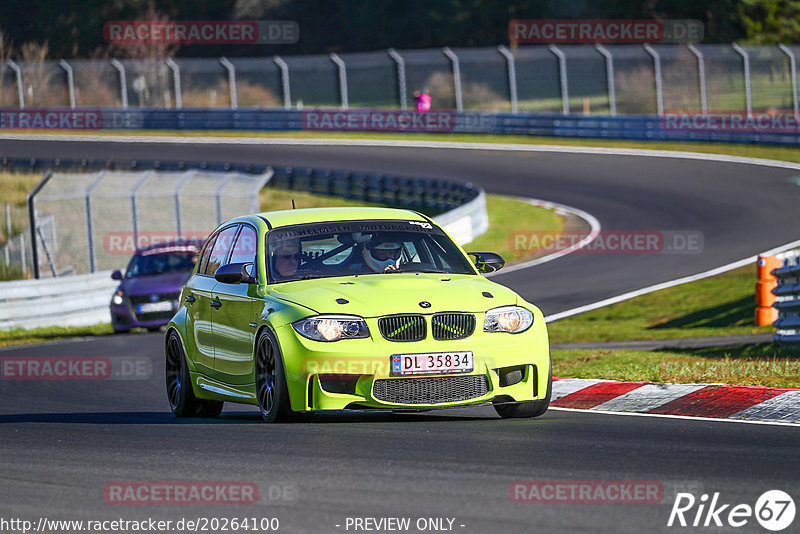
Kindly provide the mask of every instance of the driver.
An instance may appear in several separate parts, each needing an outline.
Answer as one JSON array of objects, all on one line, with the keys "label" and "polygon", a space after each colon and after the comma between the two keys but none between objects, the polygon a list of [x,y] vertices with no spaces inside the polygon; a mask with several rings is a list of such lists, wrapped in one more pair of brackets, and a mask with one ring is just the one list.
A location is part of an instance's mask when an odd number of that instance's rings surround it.
[{"label": "driver", "polygon": [[385,272],[399,269],[399,264],[402,248],[400,242],[389,240],[392,238],[379,236],[366,243],[362,251],[363,258],[367,266],[375,272]]},{"label": "driver", "polygon": [[277,278],[286,278],[294,276],[298,269],[301,258],[301,246],[298,239],[286,239],[275,243],[271,248],[270,254],[273,268]]}]

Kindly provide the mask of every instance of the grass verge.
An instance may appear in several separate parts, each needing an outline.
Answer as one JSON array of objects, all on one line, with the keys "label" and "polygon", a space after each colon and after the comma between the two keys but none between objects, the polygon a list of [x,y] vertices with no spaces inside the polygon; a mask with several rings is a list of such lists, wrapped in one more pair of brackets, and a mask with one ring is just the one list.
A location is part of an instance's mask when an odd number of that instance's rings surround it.
[{"label": "grass verge", "polygon": [[755,296],[755,266],[747,266],[716,276],[647,294],[633,299],[557,321],[547,325],[552,343],[590,342],[659,339],[757,333],[772,331],[771,327],[754,327]]}]

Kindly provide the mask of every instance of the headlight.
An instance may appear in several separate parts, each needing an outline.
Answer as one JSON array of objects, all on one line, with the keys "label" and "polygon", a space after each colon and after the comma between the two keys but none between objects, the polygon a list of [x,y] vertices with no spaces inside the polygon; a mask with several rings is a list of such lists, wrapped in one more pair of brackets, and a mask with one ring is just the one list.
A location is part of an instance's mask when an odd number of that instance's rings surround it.
[{"label": "headlight", "polygon": [[124,300],[124,292],[121,290],[117,290],[113,296],[112,299],[112,303],[116,305],[120,305],[123,304]]},{"label": "headlight", "polygon": [[505,306],[489,310],[486,314],[484,328],[484,332],[500,332],[519,333],[528,329],[533,322],[533,314],[528,310],[522,307],[516,306]]},{"label": "headlight", "polygon": [[307,338],[318,341],[337,341],[343,339],[365,338],[369,337],[369,332],[365,320],[359,317],[348,316],[320,315],[297,321],[291,324],[297,332]]}]

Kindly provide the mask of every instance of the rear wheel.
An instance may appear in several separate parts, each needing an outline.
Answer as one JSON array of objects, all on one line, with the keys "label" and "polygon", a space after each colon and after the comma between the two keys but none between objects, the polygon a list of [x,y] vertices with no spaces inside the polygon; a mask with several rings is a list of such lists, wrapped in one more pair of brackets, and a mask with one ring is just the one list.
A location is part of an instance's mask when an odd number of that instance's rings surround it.
[{"label": "rear wheel", "polygon": [[172,413],[177,417],[216,417],[222,412],[224,402],[220,401],[198,399],[194,394],[184,352],[178,334],[172,330],[168,337],[166,348],[165,374],[167,395]]},{"label": "rear wheel", "polygon": [[549,407],[552,388],[552,364],[550,364],[545,398],[541,400],[502,404],[495,404],[494,407],[496,411],[501,418],[530,418],[539,416],[545,413]]}]

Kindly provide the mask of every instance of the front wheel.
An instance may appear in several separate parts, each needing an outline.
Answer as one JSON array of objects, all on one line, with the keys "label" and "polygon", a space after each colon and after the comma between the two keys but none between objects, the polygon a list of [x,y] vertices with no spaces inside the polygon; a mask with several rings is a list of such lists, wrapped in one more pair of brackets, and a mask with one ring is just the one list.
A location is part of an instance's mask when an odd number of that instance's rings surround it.
[{"label": "front wheel", "polygon": [[494,407],[498,415],[502,418],[528,418],[537,417],[545,413],[549,407],[552,390],[552,364],[550,364],[545,398],[540,400],[503,404],[495,404]]},{"label": "front wheel", "polygon": [[220,401],[197,399],[192,389],[191,380],[185,356],[180,339],[177,333],[173,331],[168,336],[166,347],[166,359],[165,368],[166,388],[168,399],[172,413],[177,417],[216,417],[222,412],[224,402]]},{"label": "front wheel", "polygon": [[258,405],[263,421],[271,423],[287,421],[291,416],[290,403],[283,364],[277,341],[268,329],[264,329],[259,336],[256,346],[255,379]]}]

